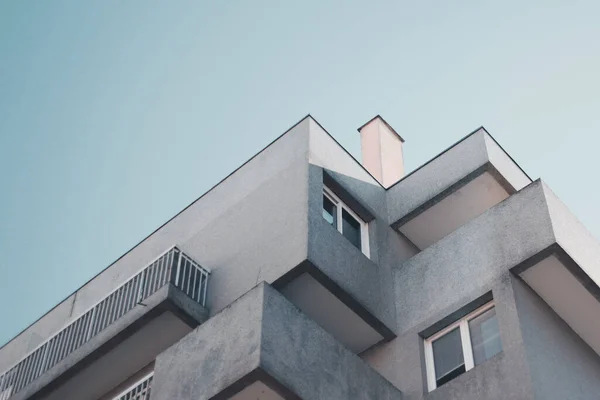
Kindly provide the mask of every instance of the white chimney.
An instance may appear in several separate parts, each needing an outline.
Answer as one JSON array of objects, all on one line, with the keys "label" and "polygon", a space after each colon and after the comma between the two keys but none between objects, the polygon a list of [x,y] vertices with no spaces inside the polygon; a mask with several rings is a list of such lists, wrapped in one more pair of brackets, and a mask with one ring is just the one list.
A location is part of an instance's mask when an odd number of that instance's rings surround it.
[{"label": "white chimney", "polygon": [[402,145],[404,141],[400,135],[379,115],[378,115],[358,129],[361,136],[362,164],[385,188],[390,187],[404,176],[404,166]]}]

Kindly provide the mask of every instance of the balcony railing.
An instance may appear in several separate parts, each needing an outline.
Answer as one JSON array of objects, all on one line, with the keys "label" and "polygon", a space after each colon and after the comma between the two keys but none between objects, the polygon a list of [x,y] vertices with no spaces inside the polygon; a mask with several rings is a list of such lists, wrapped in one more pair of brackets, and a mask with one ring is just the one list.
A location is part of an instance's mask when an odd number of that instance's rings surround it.
[{"label": "balcony railing", "polygon": [[113,398],[113,400],[149,400],[150,396],[153,377],[153,372],[142,379],[120,394]]},{"label": "balcony railing", "polygon": [[39,346],[0,376],[0,400],[7,400],[91,339],[167,283],[171,283],[201,305],[205,305],[209,272],[183,253],[176,246],[164,253],[123,284],[114,290],[86,312]]}]

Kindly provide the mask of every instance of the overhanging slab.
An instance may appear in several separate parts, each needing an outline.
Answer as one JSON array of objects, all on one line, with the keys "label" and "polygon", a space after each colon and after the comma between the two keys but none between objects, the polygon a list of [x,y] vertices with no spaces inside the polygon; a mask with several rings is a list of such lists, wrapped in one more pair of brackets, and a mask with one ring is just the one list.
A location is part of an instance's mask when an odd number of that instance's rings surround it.
[{"label": "overhanging slab", "polygon": [[390,217],[390,224],[409,239],[420,249],[424,249],[521,189],[531,182],[529,178],[484,129],[480,128],[404,178],[388,190],[388,209]]},{"label": "overhanging slab", "polygon": [[11,400],[33,400],[37,399],[54,400],[73,398],[80,400],[95,400],[113,388],[153,360],[162,351],[174,341],[184,336],[207,318],[207,310],[171,284],[167,284],[144,300],[144,305],[140,304],[116,321],[23,389],[12,396]]},{"label": "overhanging slab", "polygon": [[515,273],[519,276],[559,315],[596,353],[600,354],[600,288],[574,260],[556,243],[513,269]]},{"label": "overhanging slab", "polygon": [[288,399],[326,399],[389,400],[402,398],[401,392],[294,306],[272,287],[262,283],[247,293],[160,355],[156,361],[153,396],[175,400],[192,398],[201,400],[233,398],[242,400],[249,399],[255,400]]}]

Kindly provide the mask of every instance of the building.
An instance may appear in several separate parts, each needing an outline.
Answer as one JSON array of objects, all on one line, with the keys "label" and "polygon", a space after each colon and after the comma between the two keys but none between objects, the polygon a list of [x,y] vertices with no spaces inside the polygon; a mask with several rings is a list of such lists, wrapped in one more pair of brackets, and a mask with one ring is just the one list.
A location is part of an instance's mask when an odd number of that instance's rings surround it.
[{"label": "building", "polygon": [[532,181],[483,127],[478,129],[406,176],[402,160],[403,139],[379,116],[360,128],[364,165],[356,161],[309,115],[0,349],[0,399],[153,400],[221,399],[248,400],[301,399],[305,400],[488,399],[600,399],[600,245],[541,180]]}]

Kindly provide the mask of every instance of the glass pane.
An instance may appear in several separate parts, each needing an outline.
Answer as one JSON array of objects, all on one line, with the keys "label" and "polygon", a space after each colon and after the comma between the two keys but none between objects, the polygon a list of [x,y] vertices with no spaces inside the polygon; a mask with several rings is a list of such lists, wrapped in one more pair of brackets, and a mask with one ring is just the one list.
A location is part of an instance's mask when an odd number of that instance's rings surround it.
[{"label": "glass pane", "polygon": [[458,327],[436,340],[432,344],[436,379],[438,387],[443,384],[461,374],[465,371],[463,352],[460,331]]},{"label": "glass pane", "polygon": [[469,326],[473,352],[474,364],[478,365],[502,351],[502,347],[497,320],[495,312],[495,307],[489,310],[469,321]]},{"label": "glass pane", "polygon": [[324,195],[323,196],[323,218],[337,229],[337,216],[336,205],[328,198]]},{"label": "glass pane", "polygon": [[361,249],[361,226],[359,222],[344,209],[342,211],[342,221],[343,219],[342,228],[342,234],[353,244],[359,249]]}]

